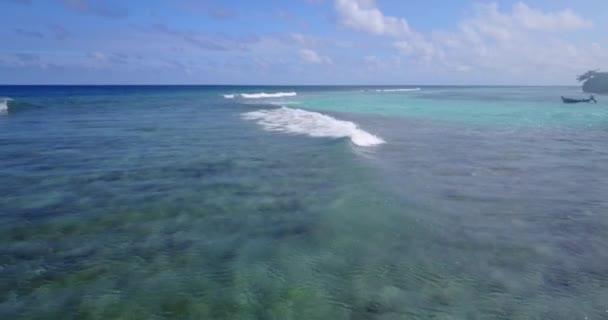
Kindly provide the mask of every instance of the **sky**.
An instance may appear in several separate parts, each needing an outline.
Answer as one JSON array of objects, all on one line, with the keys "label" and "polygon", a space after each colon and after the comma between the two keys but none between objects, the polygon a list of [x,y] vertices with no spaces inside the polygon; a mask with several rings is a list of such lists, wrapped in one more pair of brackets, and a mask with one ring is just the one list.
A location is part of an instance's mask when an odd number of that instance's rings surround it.
[{"label": "sky", "polygon": [[574,85],[578,74],[591,69],[608,69],[608,0],[500,0],[496,1],[394,0],[143,0],[0,0],[1,23],[0,38],[0,84],[173,84],[370,85]]}]

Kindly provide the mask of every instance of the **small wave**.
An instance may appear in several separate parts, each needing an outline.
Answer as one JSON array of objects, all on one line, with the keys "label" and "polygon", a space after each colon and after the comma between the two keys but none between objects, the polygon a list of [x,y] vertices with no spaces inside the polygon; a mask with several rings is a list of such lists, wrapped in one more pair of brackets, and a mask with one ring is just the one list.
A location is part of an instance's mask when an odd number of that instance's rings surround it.
[{"label": "small wave", "polygon": [[8,113],[8,103],[11,101],[13,101],[13,99],[6,97],[0,97],[0,114],[4,113]]},{"label": "small wave", "polygon": [[233,99],[237,96],[238,96],[244,99],[254,99],[271,98],[292,97],[297,95],[297,93],[295,92],[282,92],[270,93],[263,92],[259,93],[251,93],[229,94],[225,94],[222,96],[226,99]]},{"label": "small wave", "polygon": [[419,91],[422,89],[420,88],[400,88],[396,89],[380,89],[374,90],[377,92],[408,92]]},{"label": "small wave", "polygon": [[291,97],[298,95],[297,94],[296,92],[284,92],[268,93],[262,92],[260,93],[251,93],[253,94],[244,93],[240,94],[241,97],[247,99],[251,99],[270,98]]},{"label": "small wave", "polygon": [[247,120],[255,121],[266,130],[296,134],[304,134],[313,137],[344,138],[349,138],[356,145],[365,147],[372,146],[384,143],[382,139],[359,128],[355,123],[336,119],[330,116],[319,113],[297,109],[283,107],[269,110],[261,110],[245,113],[241,116]]}]

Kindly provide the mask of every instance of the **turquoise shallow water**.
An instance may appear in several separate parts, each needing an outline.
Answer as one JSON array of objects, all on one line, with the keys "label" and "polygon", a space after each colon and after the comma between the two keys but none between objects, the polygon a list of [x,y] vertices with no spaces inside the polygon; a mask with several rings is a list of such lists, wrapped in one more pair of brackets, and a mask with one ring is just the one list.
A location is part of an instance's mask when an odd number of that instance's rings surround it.
[{"label": "turquoise shallow water", "polygon": [[[597,105],[562,105],[559,95],[578,95],[576,88],[497,88],[421,87],[421,91],[376,92],[386,87],[192,87],[0,87],[0,96],[12,98],[0,122],[0,319],[548,319],[605,319],[608,315],[608,200],[608,98],[599,96]],[[239,93],[298,93],[255,99],[241,97]]]},{"label": "turquoise shallow water", "polygon": [[390,117],[405,117],[413,119],[428,119],[440,121],[493,126],[606,126],[608,117],[608,102],[601,98],[599,104],[570,105],[561,103],[560,96],[588,97],[580,92],[580,88],[557,87],[432,87],[420,91],[404,92],[376,92],[376,90],[392,90],[390,89],[371,89],[367,88],[329,94],[322,93],[305,100],[307,108],[342,112],[383,115]]}]

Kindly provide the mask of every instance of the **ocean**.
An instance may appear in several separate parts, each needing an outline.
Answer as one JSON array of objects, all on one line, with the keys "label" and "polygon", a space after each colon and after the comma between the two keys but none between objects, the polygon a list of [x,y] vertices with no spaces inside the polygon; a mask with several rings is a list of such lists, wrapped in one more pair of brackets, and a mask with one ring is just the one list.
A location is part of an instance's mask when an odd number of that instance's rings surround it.
[{"label": "ocean", "polygon": [[598,96],[598,104],[562,105],[560,96],[584,96],[577,87],[467,87],[407,86],[339,87],[169,86],[0,86],[0,225],[0,319],[604,319],[608,318],[608,96]]}]

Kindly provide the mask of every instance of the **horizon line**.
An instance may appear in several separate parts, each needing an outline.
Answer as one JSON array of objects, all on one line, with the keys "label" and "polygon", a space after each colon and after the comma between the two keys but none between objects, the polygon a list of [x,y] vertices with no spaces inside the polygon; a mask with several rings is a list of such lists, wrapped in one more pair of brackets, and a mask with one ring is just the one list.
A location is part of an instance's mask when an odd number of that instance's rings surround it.
[{"label": "horizon line", "polygon": [[78,84],[73,83],[43,84],[4,84],[0,83],[0,86],[73,86],[211,86],[242,87],[246,86],[253,87],[332,87],[355,87],[359,86],[370,87],[575,87],[581,85],[553,84],[537,84],[533,85],[515,84],[495,84],[497,85],[487,84],[482,85],[476,84],[193,84],[165,84],[161,83],[155,84],[105,84],[101,83],[97,84],[90,84],[86,83]]}]

